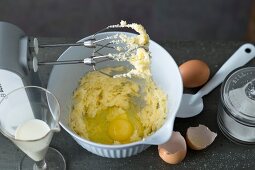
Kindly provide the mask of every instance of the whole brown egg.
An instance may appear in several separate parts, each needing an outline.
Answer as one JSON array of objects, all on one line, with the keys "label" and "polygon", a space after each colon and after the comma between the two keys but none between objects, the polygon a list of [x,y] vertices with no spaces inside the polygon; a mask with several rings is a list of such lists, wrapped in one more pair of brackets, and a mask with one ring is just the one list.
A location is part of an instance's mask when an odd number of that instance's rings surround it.
[{"label": "whole brown egg", "polygon": [[180,65],[179,68],[182,78],[184,87],[189,88],[193,88],[198,87],[204,84],[208,81],[210,74],[210,70],[207,64],[204,62],[200,60],[190,60]]}]

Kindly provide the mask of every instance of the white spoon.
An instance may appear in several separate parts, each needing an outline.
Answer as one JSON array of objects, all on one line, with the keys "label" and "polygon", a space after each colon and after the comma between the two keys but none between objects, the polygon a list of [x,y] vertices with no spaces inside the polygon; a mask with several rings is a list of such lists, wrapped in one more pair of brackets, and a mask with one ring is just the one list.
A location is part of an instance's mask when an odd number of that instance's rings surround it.
[{"label": "white spoon", "polygon": [[210,92],[215,88],[221,83],[222,83],[225,78],[229,73],[235,69],[244,65],[250,61],[251,59],[255,57],[255,49],[254,45],[248,43],[243,45],[223,64],[223,65],[208,83],[204,86],[195,94],[183,94],[181,104],[177,113],[176,117],[181,118],[187,118],[195,116],[199,114],[203,109],[203,102],[202,97]]}]

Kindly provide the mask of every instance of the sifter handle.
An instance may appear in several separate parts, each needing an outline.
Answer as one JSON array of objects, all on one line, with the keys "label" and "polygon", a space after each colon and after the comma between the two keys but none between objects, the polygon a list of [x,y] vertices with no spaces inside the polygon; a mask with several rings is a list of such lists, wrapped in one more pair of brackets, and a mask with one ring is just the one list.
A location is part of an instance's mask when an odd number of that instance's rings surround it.
[{"label": "sifter handle", "polygon": [[206,85],[201,88],[196,94],[197,97],[201,97],[208,94],[210,92],[215,88],[221,83],[222,83],[225,78],[229,73],[235,69],[244,65],[249,62],[249,61],[255,57],[255,49],[254,45],[248,43],[243,45],[229,58],[217,72]]}]

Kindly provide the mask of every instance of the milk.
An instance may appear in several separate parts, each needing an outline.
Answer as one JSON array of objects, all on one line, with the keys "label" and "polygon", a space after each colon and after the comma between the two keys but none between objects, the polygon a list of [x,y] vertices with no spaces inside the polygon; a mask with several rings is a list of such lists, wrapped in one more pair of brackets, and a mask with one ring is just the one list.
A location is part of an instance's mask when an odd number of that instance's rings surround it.
[{"label": "milk", "polygon": [[[43,121],[41,120],[36,119],[32,119],[25,122],[18,127],[15,133],[15,139],[13,142],[24,152],[32,159],[35,161],[39,161],[43,159],[46,153],[53,134],[50,130],[49,126]],[[31,140],[35,140],[36,141],[31,141]]]}]

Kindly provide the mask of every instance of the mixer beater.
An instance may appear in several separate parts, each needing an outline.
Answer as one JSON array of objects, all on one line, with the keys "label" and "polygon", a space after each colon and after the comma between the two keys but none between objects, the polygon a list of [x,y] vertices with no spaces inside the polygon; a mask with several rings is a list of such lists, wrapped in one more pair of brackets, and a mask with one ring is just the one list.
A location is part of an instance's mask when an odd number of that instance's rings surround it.
[{"label": "mixer beater", "polygon": [[[135,55],[137,49],[142,48],[148,51],[148,41],[144,40],[140,37],[140,41],[138,41],[137,37],[140,36],[145,39],[148,38],[146,32],[140,28],[135,27],[133,28],[131,24],[127,24],[123,21],[118,25],[112,25],[105,28],[97,32],[91,36],[86,40],[82,42],[70,43],[48,44],[39,44],[37,38],[33,38],[33,43],[34,55],[32,63],[32,67],[35,73],[38,71],[38,66],[47,65],[54,65],[77,64],[84,64],[92,67],[94,71],[98,71],[103,74],[112,77],[114,76],[96,69],[96,64],[110,60],[124,61],[128,61],[131,56]],[[88,48],[93,50],[91,55],[83,59],[78,60],[56,61],[45,61],[39,62],[36,57],[39,52],[40,47],[41,48],[67,47],[72,46],[79,46]],[[105,32],[111,29],[117,29],[125,27],[135,29],[140,35],[129,36],[122,32],[117,33],[111,36],[107,36],[101,39],[97,39],[97,34]],[[111,53],[106,54],[102,54],[102,50],[106,49],[106,48],[111,50]]]},{"label": "mixer beater", "polygon": [[[80,64],[81,63],[90,66],[94,70],[96,70],[108,76],[113,77],[115,76],[103,72],[97,69],[97,64],[103,62],[111,60],[122,61],[127,61],[134,67],[125,75],[131,76],[130,72],[133,71],[131,74],[142,73],[144,68],[150,68],[149,67],[149,53],[147,56],[149,41],[149,37],[144,28],[138,24],[128,24],[122,20],[119,24],[109,26],[97,32],[82,42],[62,44],[64,43],[56,44],[39,44],[37,38],[28,37],[19,27],[12,24],[0,21],[0,100],[10,92],[15,89],[29,85],[33,85],[42,86],[38,72],[38,66],[49,65]],[[39,61],[37,58],[40,48],[70,47],[71,46],[81,46],[91,50],[91,55],[85,57],[79,60],[57,61]],[[108,31],[112,30],[121,29],[124,28],[128,28],[134,30],[139,34],[130,34],[122,32],[114,32],[113,34]],[[146,54],[144,58],[140,56],[134,59],[138,52],[140,55],[141,53]],[[144,67],[143,63],[148,64]],[[101,36],[105,34],[105,38]],[[141,60],[139,62],[135,59]],[[80,55],[75,57],[81,57]]]}]

